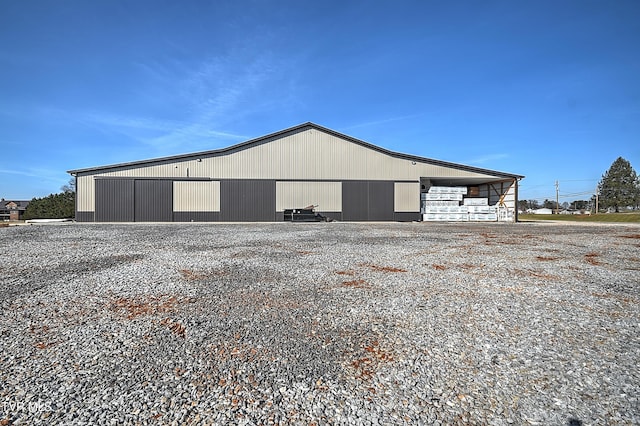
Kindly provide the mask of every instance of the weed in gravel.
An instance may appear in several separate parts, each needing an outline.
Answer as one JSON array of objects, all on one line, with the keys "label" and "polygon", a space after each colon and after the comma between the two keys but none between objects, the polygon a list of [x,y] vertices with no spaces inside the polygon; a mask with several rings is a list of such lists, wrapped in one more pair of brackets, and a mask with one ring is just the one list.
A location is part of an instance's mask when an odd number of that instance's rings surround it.
[{"label": "weed in gravel", "polygon": [[162,312],[169,312],[174,310],[178,302],[177,298],[175,296],[167,297],[165,294],[160,296],[149,296],[143,299],[138,299],[122,297],[115,300],[110,303],[110,309],[113,311],[125,311],[127,319],[133,319],[142,315],[151,315]]},{"label": "weed in gravel", "polygon": [[458,266],[458,267],[465,270],[469,270],[477,268],[484,268],[485,266],[484,264],[474,265],[468,263],[464,263],[459,265]]},{"label": "weed in gravel", "polygon": [[640,239],[640,234],[631,234],[627,235],[620,235],[620,238],[635,239]]},{"label": "weed in gravel", "polygon": [[536,256],[536,259],[539,261],[552,261],[560,259],[558,257],[544,256]]},{"label": "weed in gravel", "polygon": [[514,271],[516,275],[520,276],[540,278],[544,280],[555,281],[560,280],[560,277],[542,272],[526,269],[515,269]]},{"label": "weed in gravel", "polygon": [[185,269],[180,269],[179,271],[184,278],[189,281],[194,280],[198,280],[206,278],[207,276],[206,274],[202,273],[195,272],[191,270]]},{"label": "weed in gravel", "polygon": [[37,342],[34,346],[38,349],[42,349],[40,350],[46,349],[56,344],[58,342],[49,342],[39,341],[41,342]]},{"label": "weed in gravel", "polygon": [[375,373],[380,364],[384,362],[390,362],[394,360],[393,355],[390,353],[382,349],[378,341],[376,340],[367,345],[363,345],[363,349],[367,352],[368,356],[359,358],[351,362],[350,364],[356,371],[355,376],[363,380],[369,380]]},{"label": "weed in gravel", "polygon": [[186,330],[184,326],[178,322],[174,322],[172,319],[168,317],[160,321],[160,324],[166,327],[173,333],[180,337],[185,338],[185,334]]},{"label": "weed in gravel", "polygon": [[596,258],[600,255],[597,253],[595,253],[591,252],[593,253],[588,253],[584,256],[586,261],[590,264],[595,266],[600,265],[601,265],[601,261],[600,263]]},{"label": "weed in gravel", "polygon": [[394,273],[403,272],[407,272],[407,270],[399,268],[392,267],[386,266],[381,266],[373,264],[369,264],[365,263],[358,266],[367,267],[380,272],[389,272]]},{"label": "weed in gravel", "polygon": [[346,287],[363,288],[370,288],[370,286],[365,280],[361,279],[357,279],[355,280],[345,281],[341,284]]}]

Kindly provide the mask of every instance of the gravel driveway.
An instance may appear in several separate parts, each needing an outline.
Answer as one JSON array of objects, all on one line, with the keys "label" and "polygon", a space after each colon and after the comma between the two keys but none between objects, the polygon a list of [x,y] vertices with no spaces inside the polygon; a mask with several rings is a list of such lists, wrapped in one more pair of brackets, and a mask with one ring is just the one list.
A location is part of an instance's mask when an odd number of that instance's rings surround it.
[{"label": "gravel driveway", "polygon": [[319,223],[315,224],[280,223],[276,224],[79,224],[1,228],[0,289],[0,424],[373,424],[588,425],[640,423],[640,226],[563,226],[548,224]]}]

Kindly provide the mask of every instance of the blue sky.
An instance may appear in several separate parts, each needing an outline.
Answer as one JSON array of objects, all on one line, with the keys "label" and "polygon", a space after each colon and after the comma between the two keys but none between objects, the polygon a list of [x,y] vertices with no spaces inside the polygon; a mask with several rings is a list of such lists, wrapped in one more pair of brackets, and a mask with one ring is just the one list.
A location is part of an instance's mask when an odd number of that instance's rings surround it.
[{"label": "blue sky", "polygon": [[559,180],[562,200],[589,199],[589,195],[568,195],[592,191],[616,157],[625,157],[640,173],[640,1],[627,1],[285,1],[115,1],[28,0],[0,2],[0,198],[29,199],[57,192],[70,178],[65,170],[220,148],[309,121],[395,151],[524,175],[520,199],[555,198],[554,181]]}]

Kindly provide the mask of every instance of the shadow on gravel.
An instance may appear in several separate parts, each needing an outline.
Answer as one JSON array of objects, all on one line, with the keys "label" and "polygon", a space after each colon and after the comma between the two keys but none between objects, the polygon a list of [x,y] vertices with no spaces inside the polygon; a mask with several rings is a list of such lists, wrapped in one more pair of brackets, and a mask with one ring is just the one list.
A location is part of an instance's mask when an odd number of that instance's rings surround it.
[{"label": "shadow on gravel", "polygon": [[573,418],[570,418],[567,424],[569,426],[582,426],[583,424],[581,420]]},{"label": "shadow on gravel", "polygon": [[83,262],[77,263],[64,263],[52,268],[34,268],[27,270],[12,272],[9,276],[5,276],[0,286],[0,303],[9,302],[22,295],[34,292],[49,286],[57,281],[61,279],[67,279],[71,276],[90,274],[109,269],[119,265],[130,263],[143,259],[146,256],[139,254],[133,254],[131,255],[116,255],[106,256]]}]

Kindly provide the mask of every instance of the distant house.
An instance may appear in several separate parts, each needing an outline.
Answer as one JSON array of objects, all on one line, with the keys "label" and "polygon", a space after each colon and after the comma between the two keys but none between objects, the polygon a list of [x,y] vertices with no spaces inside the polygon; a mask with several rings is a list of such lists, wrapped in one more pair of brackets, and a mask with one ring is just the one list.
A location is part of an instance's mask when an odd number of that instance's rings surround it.
[{"label": "distant house", "polygon": [[531,211],[532,214],[553,214],[553,210],[548,208],[539,208],[541,209],[536,209]]},{"label": "distant house", "polygon": [[10,221],[22,220],[27,207],[31,201],[19,200],[10,200],[0,199],[0,219],[5,221],[9,220]]}]

